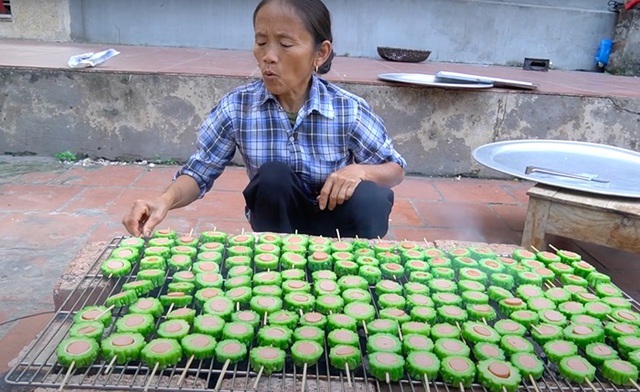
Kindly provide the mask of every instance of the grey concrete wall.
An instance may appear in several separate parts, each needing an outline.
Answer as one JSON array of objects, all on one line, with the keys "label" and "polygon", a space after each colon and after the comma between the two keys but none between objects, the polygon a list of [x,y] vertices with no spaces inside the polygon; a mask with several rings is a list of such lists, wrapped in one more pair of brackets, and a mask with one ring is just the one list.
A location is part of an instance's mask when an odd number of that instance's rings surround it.
[{"label": "grey concrete wall", "polygon": [[21,39],[31,39],[47,41],[65,42],[70,40],[70,21],[69,4],[68,0],[20,0],[11,2],[11,6],[12,15],[11,19],[0,19],[0,37],[4,38]]},{"label": "grey concrete wall", "polygon": [[607,71],[614,74],[632,76],[640,76],[640,8],[634,8],[620,13],[617,21],[615,39],[608,65],[606,66]]},{"label": "grey concrete wall", "polygon": [[[333,15],[335,46],[337,54],[358,57],[377,57],[376,46],[391,46],[432,50],[431,60],[483,64],[518,65],[527,57],[549,58],[557,69],[595,69],[593,58],[600,40],[613,37],[616,14],[609,11],[606,0],[439,0],[325,0]],[[23,38],[138,45],[198,47],[249,50],[253,43],[251,16],[257,1],[165,0],[111,0],[107,1],[85,0],[21,0],[15,2],[15,17],[12,23],[0,23],[0,37]]]},{"label": "grey concrete wall", "polygon": [[581,69],[594,70],[593,58],[600,39],[612,37],[615,15],[607,10],[605,2],[588,0],[578,1],[538,1],[524,0],[502,1],[468,0],[416,0],[376,1],[372,2],[343,0],[330,2],[342,4],[343,13],[334,12],[336,31],[336,45],[340,51],[345,51],[356,56],[376,57],[376,46],[406,47],[432,50],[431,59],[437,61],[482,64],[521,65],[525,57],[550,58],[555,68],[571,70]]},{"label": "grey concrete wall", "polygon": [[[62,70],[18,70],[5,68],[0,71],[0,152],[28,152],[50,156],[65,150],[111,159],[184,160],[194,151],[197,129],[215,102],[231,88],[246,83],[249,79],[169,75],[135,74]],[[468,175],[488,178],[502,175],[479,165],[470,156],[476,147],[495,141],[532,138],[586,141],[611,145],[634,150],[640,150],[640,100],[548,95],[514,91],[464,91],[354,84],[342,84],[345,88],[365,98],[382,117],[398,149],[408,160],[408,172],[430,176]]]}]

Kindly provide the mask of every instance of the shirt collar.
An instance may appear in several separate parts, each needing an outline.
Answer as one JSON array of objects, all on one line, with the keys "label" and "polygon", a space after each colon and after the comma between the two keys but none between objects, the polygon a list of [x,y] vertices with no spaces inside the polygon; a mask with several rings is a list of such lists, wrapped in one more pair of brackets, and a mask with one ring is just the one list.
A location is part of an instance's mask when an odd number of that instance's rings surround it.
[{"label": "shirt collar", "polygon": [[[312,77],[312,82],[308,99],[303,106],[303,116],[306,116],[315,111],[324,116],[330,119],[333,119],[335,115],[331,95],[328,90],[326,84],[327,82],[321,79],[314,74]],[[276,97],[267,90],[262,80],[260,80],[260,87],[256,102],[256,106],[261,106],[270,101],[277,102]]]}]

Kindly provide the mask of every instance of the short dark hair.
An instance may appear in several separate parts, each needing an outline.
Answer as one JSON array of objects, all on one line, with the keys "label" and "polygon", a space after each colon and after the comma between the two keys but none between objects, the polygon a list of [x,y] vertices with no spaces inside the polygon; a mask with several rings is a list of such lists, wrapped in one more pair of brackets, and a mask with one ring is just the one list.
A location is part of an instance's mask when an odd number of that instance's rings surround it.
[{"label": "short dark hair", "polygon": [[[319,48],[323,41],[328,41],[333,43],[330,12],[321,0],[262,0],[257,6],[253,14],[253,22],[255,27],[256,15],[262,7],[270,3],[277,1],[291,6],[301,19],[304,25],[309,32],[313,36],[315,44]],[[335,55],[333,49],[328,58],[318,69],[317,73],[324,74],[330,71],[332,62]]]}]

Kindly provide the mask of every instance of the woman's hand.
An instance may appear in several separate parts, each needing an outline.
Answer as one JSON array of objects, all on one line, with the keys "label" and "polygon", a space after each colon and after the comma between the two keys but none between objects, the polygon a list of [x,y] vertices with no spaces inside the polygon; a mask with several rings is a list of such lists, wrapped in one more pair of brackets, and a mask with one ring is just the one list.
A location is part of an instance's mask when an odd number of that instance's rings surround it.
[{"label": "woman's hand", "polygon": [[390,188],[400,183],[404,177],[404,171],[401,166],[393,162],[388,162],[375,165],[357,164],[352,164],[334,172],[328,176],[324,184],[318,197],[319,207],[322,211],[326,208],[333,210],[337,205],[341,205],[352,196],[357,186],[363,181],[371,181],[381,186]]},{"label": "woman's hand", "polygon": [[317,198],[319,203],[320,210],[328,209],[333,210],[337,205],[341,205],[352,196],[356,188],[365,177],[365,169],[363,165],[356,164],[352,164],[334,172],[328,176]]},{"label": "woman's hand", "polygon": [[169,210],[168,206],[162,197],[150,200],[145,200],[139,199],[134,202],[132,207],[128,213],[123,219],[122,223],[130,234],[137,237],[150,237],[155,228],[166,216]]},{"label": "woman's hand", "polygon": [[192,177],[185,175],[181,175],[168,187],[161,196],[147,200],[136,200],[128,214],[124,217],[122,222],[129,233],[137,237],[141,236],[148,237],[152,234],[155,228],[166,216],[169,210],[186,206],[196,200],[199,194],[199,188],[197,183]]}]

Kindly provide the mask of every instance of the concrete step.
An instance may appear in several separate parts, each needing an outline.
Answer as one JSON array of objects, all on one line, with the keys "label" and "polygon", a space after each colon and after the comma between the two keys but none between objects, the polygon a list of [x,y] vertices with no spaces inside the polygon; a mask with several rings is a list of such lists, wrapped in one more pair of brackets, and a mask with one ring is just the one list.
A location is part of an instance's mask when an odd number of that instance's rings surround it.
[{"label": "concrete step", "polygon": [[[236,51],[126,46],[114,46],[121,53],[98,67],[89,69],[68,69],[67,62],[71,55],[106,49],[97,45],[0,40],[0,105],[2,112],[0,143],[3,152],[52,156],[56,153],[68,150],[93,157],[133,160],[184,161],[195,150],[196,131],[206,115],[224,93],[259,76],[255,60],[250,52]],[[489,142],[519,139],[551,139],[593,142],[636,150],[640,139],[640,79],[598,73],[551,70],[547,72],[525,71],[519,68],[428,62],[413,64],[361,58],[337,57],[325,78],[365,98],[384,120],[397,148],[408,161],[407,173],[431,176],[465,175],[483,177],[503,177],[500,173],[482,167],[471,158],[471,151]],[[529,81],[540,85],[535,91],[498,88],[465,90],[436,88],[384,82],[376,78],[380,73],[400,72],[434,74],[441,70]]]}]

